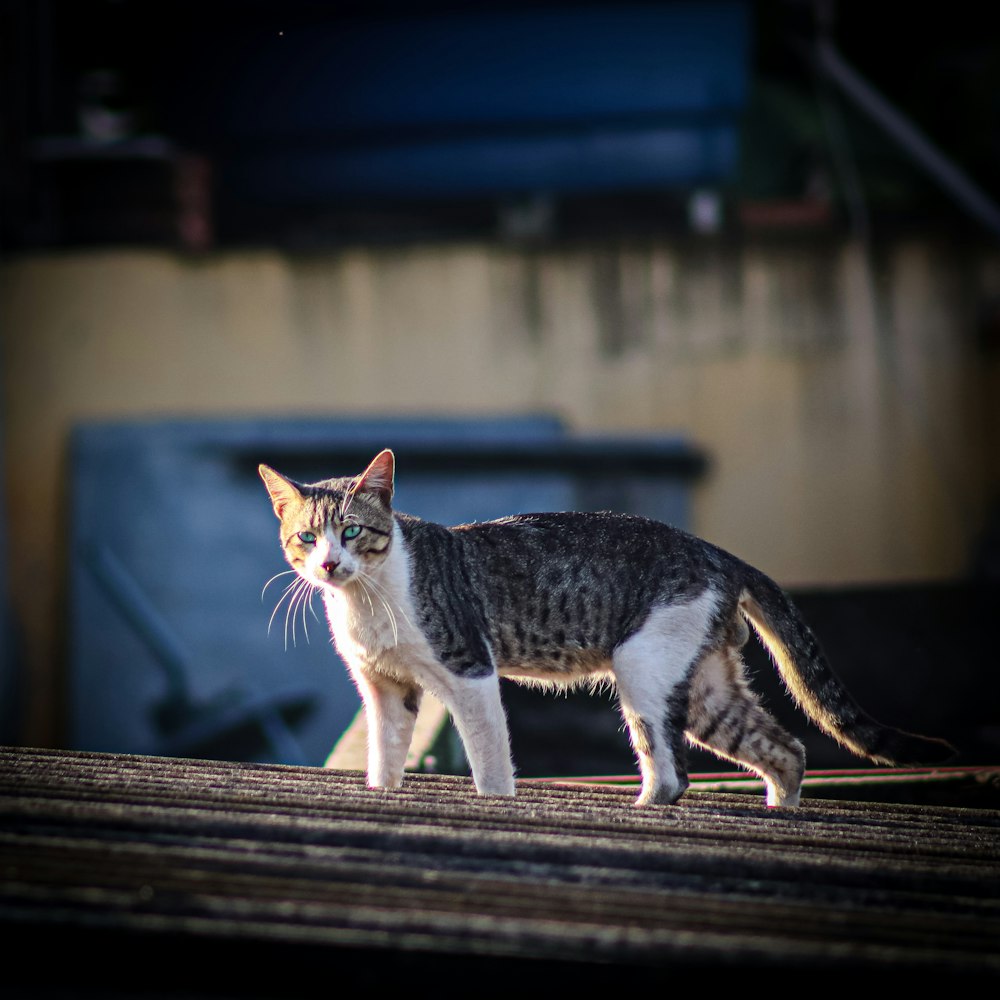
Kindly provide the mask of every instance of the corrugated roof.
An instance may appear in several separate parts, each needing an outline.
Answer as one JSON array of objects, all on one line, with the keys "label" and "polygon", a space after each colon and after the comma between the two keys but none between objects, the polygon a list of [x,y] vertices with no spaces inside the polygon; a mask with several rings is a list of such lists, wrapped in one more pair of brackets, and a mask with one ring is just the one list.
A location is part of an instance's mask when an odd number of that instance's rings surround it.
[{"label": "corrugated roof", "polygon": [[[817,968],[828,974],[1000,975],[1000,811],[815,799],[794,810],[767,810],[756,795],[691,791],[674,807],[632,808],[633,789],[523,781],[514,800],[480,798],[467,778],[410,774],[398,792],[368,790],[358,772],[56,751],[0,750],[0,930],[9,955],[44,942],[45,960],[15,963],[14,983],[24,989],[44,984],[92,992],[152,985],[186,995],[257,994],[271,988],[284,995],[315,991],[294,972],[308,967],[349,981],[376,972],[384,981],[468,969],[507,986],[544,971],[585,984],[622,971],[656,977],[675,967],[723,970]],[[120,982],[123,955],[142,962],[142,979]]]}]

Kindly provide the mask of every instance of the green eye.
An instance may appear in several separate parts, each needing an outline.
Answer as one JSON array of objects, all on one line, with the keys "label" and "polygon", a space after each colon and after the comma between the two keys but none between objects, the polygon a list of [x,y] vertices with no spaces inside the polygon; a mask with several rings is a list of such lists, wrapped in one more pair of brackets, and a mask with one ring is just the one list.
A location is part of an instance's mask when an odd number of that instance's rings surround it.
[{"label": "green eye", "polygon": [[355,538],[361,533],[362,529],[361,525],[348,525],[343,532],[343,539],[348,540]]},{"label": "green eye", "polygon": [[316,540],[316,536],[314,533],[307,531],[298,532],[298,537],[300,541],[306,544],[313,544]]}]

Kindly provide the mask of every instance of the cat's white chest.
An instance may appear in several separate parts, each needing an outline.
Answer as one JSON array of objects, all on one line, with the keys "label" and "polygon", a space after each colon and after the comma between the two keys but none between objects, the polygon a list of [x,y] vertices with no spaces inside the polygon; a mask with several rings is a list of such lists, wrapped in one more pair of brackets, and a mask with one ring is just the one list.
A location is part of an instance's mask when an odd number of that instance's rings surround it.
[{"label": "cat's white chest", "polygon": [[376,608],[376,602],[374,598],[370,607],[365,600],[362,606],[341,590],[333,593],[324,593],[324,602],[330,627],[338,650],[343,658],[350,663],[361,663],[368,662],[395,645],[389,615],[380,607]]},{"label": "cat's white chest", "polygon": [[397,525],[391,551],[377,577],[357,579],[350,587],[324,592],[323,597],[331,630],[339,653],[351,668],[374,669],[403,676],[411,672],[407,665],[431,655],[425,637],[416,624],[416,615],[409,593],[409,564],[404,541]]}]

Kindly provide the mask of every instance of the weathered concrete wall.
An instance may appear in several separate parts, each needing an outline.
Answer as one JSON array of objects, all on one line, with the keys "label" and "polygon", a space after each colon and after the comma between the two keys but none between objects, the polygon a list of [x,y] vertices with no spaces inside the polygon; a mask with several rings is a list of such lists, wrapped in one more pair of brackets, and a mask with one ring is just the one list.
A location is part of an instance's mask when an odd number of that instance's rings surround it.
[{"label": "weathered concrete wall", "polygon": [[556,412],[581,431],[681,432],[711,452],[713,471],[694,496],[695,530],[759,565],[786,585],[953,577],[963,572],[996,478],[997,374],[976,347],[976,322],[983,304],[1000,297],[1000,255],[975,255],[921,242],[901,243],[879,253],[871,270],[854,244],[718,246],[691,242],[520,251],[486,244],[353,251],[308,257],[251,251],[187,258],[164,252],[103,252],[23,257],[0,265],[0,329],[3,339],[3,430],[13,594],[31,668],[29,740],[44,743],[56,734],[59,584],[65,557],[61,467],[68,428],[78,419],[159,415]]}]

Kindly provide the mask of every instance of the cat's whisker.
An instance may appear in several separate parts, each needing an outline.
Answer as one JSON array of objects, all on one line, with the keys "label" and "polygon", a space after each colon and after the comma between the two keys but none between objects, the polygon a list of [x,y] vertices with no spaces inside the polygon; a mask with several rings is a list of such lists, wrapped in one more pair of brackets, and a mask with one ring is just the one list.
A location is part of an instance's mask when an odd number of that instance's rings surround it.
[{"label": "cat's whisker", "polygon": [[[310,585],[305,588],[302,592],[300,603],[301,616],[303,624],[304,633],[307,644],[311,642],[308,630],[307,613],[307,608],[312,611],[312,600],[314,593],[314,588]],[[313,614],[315,618],[314,610]]]},{"label": "cat's whisker", "polygon": [[[395,614],[393,609],[379,585],[370,575],[363,573],[359,575],[363,577],[372,588],[386,612],[393,635],[394,644],[398,644],[398,626]],[[402,608],[397,606],[400,613],[412,629],[412,623]],[[371,612],[374,614],[374,607]]]},{"label": "cat's whisker", "polygon": [[[383,607],[391,614],[392,610],[386,602],[385,590],[377,580],[369,573],[362,571],[359,575],[362,577],[382,604]],[[401,607],[399,612],[406,618],[406,614]],[[409,622],[409,618],[405,619]]]},{"label": "cat's whisker", "polygon": [[[298,591],[298,584],[296,584],[294,592],[288,603],[286,610],[284,624],[284,648],[287,653],[288,647],[289,615],[294,605],[294,596]],[[294,642],[294,635],[293,637],[293,644]]]},{"label": "cat's whisker", "polygon": [[262,602],[266,591],[271,584],[280,577],[285,575],[296,574],[295,570],[290,569],[286,571],[280,572],[272,576],[264,585],[261,592],[261,599]]},{"label": "cat's whisker", "polygon": [[364,574],[359,574],[358,581],[361,587],[363,594],[369,605],[371,615],[374,616],[375,611],[370,592],[365,583]]},{"label": "cat's whisker", "polygon": [[279,598],[270,617],[268,624],[267,633],[269,635],[275,618],[283,602],[288,598],[291,593],[297,586],[297,581],[293,581],[292,583],[288,584],[282,594]]},{"label": "cat's whisker", "polygon": [[372,600],[371,593],[365,581],[364,575],[363,573],[359,573],[357,580],[364,598],[369,606],[369,612],[373,617],[375,613],[374,605]]},{"label": "cat's whisker", "polygon": [[303,583],[302,578],[298,578],[290,587],[291,593],[286,608],[284,624],[284,647],[287,652],[290,621],[292,624],[292,636],[293,648],[295,644],[294,621],[295,606]]},{"label": "cat's whisker", "polygon": [[392,607],[385,597],[377,593],[379,599],[387,614],[392,632],[394,645],[398,645],[398,627],[396,617]]},{"label": "cat's whisker", "polygon": [[291,622],[291,626],[293,647],[297,647],[297,621],[301,612],[306,641],[309,641],[308,629],[305,616],[305,605],[307,598],[312,592],[313,585],[302,577],[297,585],[294,597],[289,606],[289,615]]},{"label": "cat's whisker", "polygon": [[380,595],[376,595],[386,612],[393,637],[393,644],[398,646],[398,630],[395,616],[390,606],[385,599]]},{"label": "cat's whisker", "polygon": [[314,586],[312,586],[308,598],[308,604],[309,610],[316,622],[319,623],[322,621],[318,615],[313,604],[313,600],[317,592],[318,588]]},{"label": "cat's whisker", "polygon": [[297,641],[296,626],[298,605],[301,598],[302,590],[302,583],[300,580],[292,600],[289,605],[289,616],[291,624],[292,638],[293,647],[297,647]]},{"label": "cat's whisker", "polygon": [[[392,616],[392,610],[386,602],[383,589],[370,574],[363,574],[365,578],[371,585],[382,601],[388,613]],[[403,617],[406,623],[412,628],[414,627],[413,623],[402,607],[397,604],[396,608]]]}]

